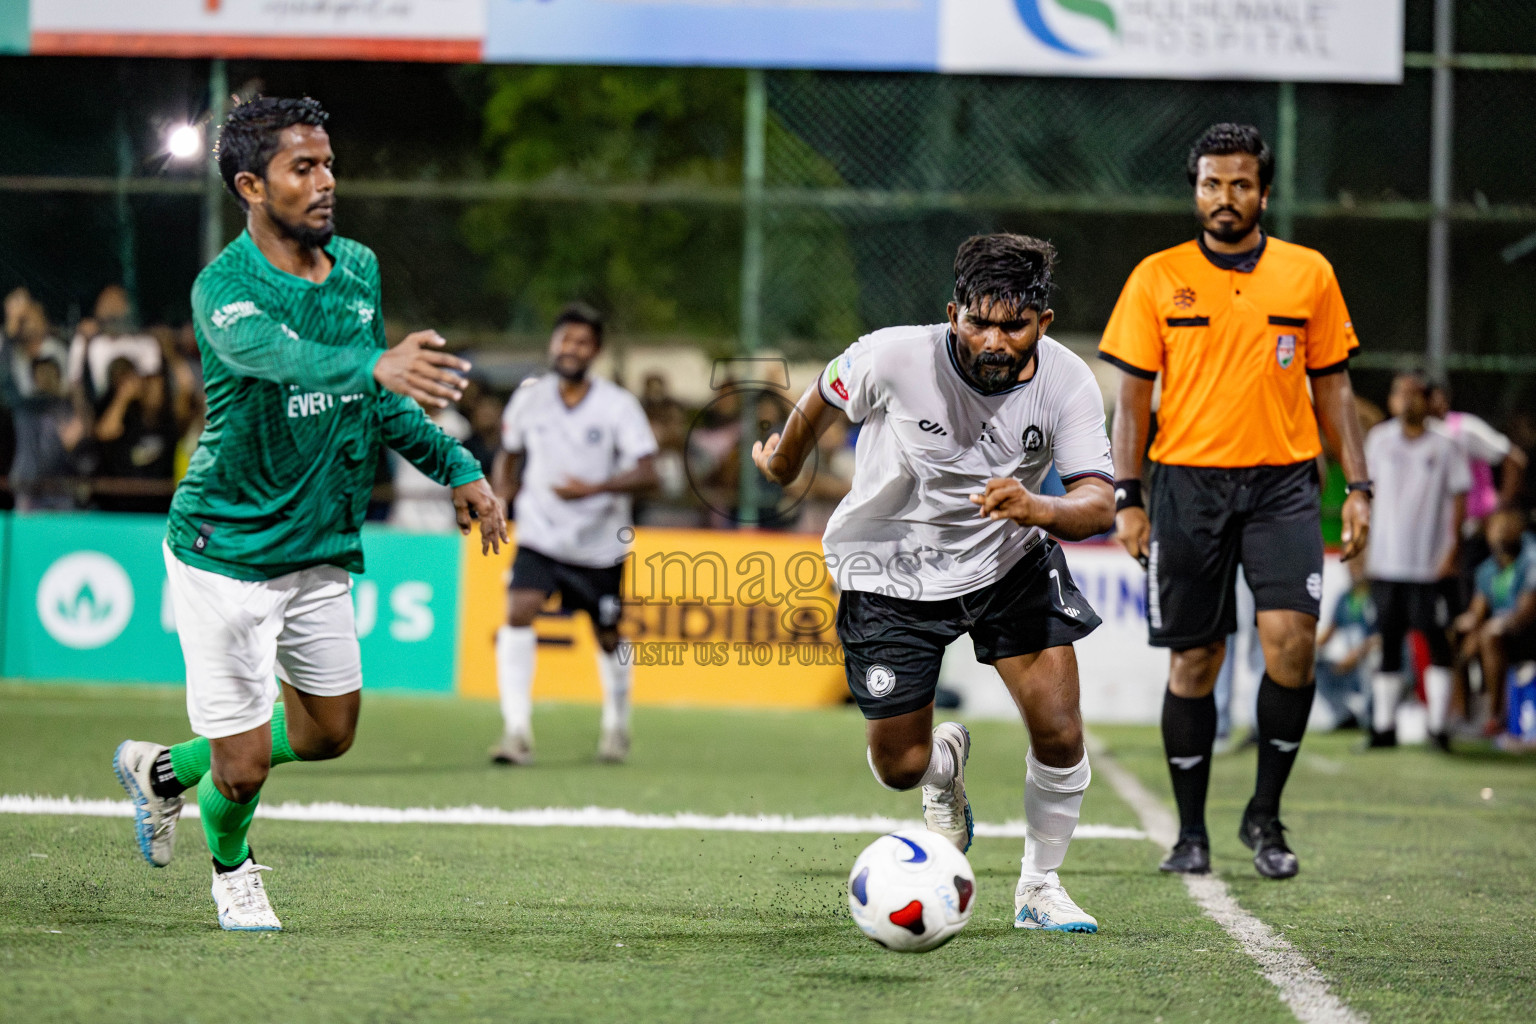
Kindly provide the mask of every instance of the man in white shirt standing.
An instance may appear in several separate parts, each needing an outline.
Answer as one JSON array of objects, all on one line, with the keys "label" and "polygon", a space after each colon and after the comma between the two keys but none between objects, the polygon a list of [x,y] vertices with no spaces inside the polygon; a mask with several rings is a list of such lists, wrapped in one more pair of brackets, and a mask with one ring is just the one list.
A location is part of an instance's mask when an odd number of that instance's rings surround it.
[{"label": "man in white shirt standing", "polygon": [[1431,662],[1424,675],[1430,736],[1440,749],[1449,749],[1446,721],[1451,694],[1453,654],[1447,633],[1450,618],[1444,585],[1455,576],[1461,530],[1471,480],[1464,452],[1428,414],[1427,381],[1421,373],[1405,371],[1394,378],[1389,396],[1389,410],[1394,417],[1377,425],[1366,435],[1365,454],[1374,489],[1367,567],[1382,645],[1381,664],[1374,678],[1371,747],[1396,746],[1395,713],[1404,688],[1403,641],[1409,628],[1419,630],[1428,644]]},{"label": "man in white shirt standing", "polygon": [[496,635],[497,676],[505,733],[490,755],[497,764],[532,764],[531,695],[537,644],[533,623],[548,596],[559,591],[564,609],[588,613],[600,648],[598,661],[604,699],[597,759],[611,764],[624,761],[630,748],[629,697],[632,667],[621,651],[622,568],[633,534],[631,495],[657,485],[654,457],[658,446],[638,400],[623,388],[587,373],[603,346],[603,323],[597,311],[575,303],[558,315],[548,349],[552,372],[526,380],[513,394],[503,415],[502,447],[493,472],[497,492],[515,510],[517,554],[512,568],[507,621]]},{"label": "man in white shirt standing", "polygon": [[[1100,391],[1087,364],[1048,336],[1053,247],[1035,238],[1004,234],[973,237],[961,245],[955,261],[956,289],[944,324],[883,329],[860,339],[834,360],[801,399],[783,432],[753,446],[754,461],[767,478],[782,485],[795,480],[818,437],[840,414],[861,424],[851,491],[833,514],[823,539],[828,568],[842,590],[836,621],[850,690],[867,720],[868,760],[878,782],[894,790],[922,787],[925,825],[966,851],[975,831],[963,781],[971,737],[959,722],[931,723],[944,648],[964,632],[971,636],[978,660],[995,666],[1019,707],[1030,735],[1024,800],[1028,826],[1015,907],[1015,928],[1095,932],[1098,922],[1073,902],[1058,878],[1091,775],[1083,744],[1074,643],[1101,622],[1074,584],[1060,549],[1048,534],[1079,541],[1113,525],[1112,467]],[[1038,492],[1054,462],[1066,494],[1051,498]]]}]

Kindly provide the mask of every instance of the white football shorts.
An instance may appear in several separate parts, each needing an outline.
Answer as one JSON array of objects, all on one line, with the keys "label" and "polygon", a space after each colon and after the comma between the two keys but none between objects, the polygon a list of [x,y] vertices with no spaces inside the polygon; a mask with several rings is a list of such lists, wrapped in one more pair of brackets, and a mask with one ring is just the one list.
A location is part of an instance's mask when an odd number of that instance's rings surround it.
[{"label": "white football shorts", "polygon": [[188,715],[194,732],[208,738],[224,738],[254,729],[269,721],[280,691],[273,673],[298,690],[316,696],[338,696],[361,689],[362,676],[349,573],[337,566],[316,566],[265,581],[242,581],[188,565],[163,545],[174,615],[186,666]]}]

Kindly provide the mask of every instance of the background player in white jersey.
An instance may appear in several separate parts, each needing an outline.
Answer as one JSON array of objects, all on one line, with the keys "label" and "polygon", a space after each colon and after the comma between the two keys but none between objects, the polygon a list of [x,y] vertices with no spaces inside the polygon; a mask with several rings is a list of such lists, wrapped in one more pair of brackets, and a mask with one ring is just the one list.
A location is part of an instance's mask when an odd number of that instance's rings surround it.
[{"label": "background player in white jersey", "polygon": [[656,486],[656,442],[638,399],[617,385],[587,374],[603,342],[603,323],[597,311],[575,303],[558,315],[548,350],[552,372],[525,381],[513,395],[503,415],[501,452],[493,472],[499,495],[515,506],[517,552],[512,571],[507,621],[496,636],[497,677],[504,720],[504,738],[490,753],[497,764],[528,764],[532,762],[531,695],[537,644],[533,623],[548,596],[559,591],[564,609],[588,613],[601,649],[598,660],[603,692],[599,761],[623,762],[630,747],[629,718],[630,665],[619,650],[623,560],[632,537],[631,494]]},{"label": "background player in white jersey", "polygon": [[[1054,251],[1047,242],[1004,233],[970,238],[958,250],[947,324],[886,329],[862,338],[832,362],[799,402],[783,433],[754,446],[754,460],[766,477],[781,484],[795,480],[818,435],[841,413],[861,424],[852,489],[833,515],[823,539],[827,562],[842,591],[836,622],[850,688],[867,720],[868,760],[880,784],[900,791],[922,785],[926,825],[966,850],[974,832],[963,780],[971,737],[959,723],[931,724],[943,649],[960,634],[970,633],[979,660],[997,667],[1031,733],[1024,792],[1028,829],[1015,905],[1015,927],[1094,932],[1098,922],[1070,900],[1057,875],[1076,826],[1090,771],[1082,737],[1075,642],[1101,622],[1074,584],[1060,549],[1047,533],[1076,541],[1106,531],[1113,525],[1112,466],[1100,392],[1088,366],[1045,334],[1054,316],[1048,306]],[[1054,461],[1067,494],[1051,498],[1038,492]]]},{"label": "background player in white jersey", "polygon": [[1372,510],[1367,566],[1382,644],[1381,663],[1374,679],[1371,747],[1396,746],[1395,712],[1404,687],[1403,642],[1408,628],[1419,630],[1429,647],[1431,664],[1424,673],[1430,736],[1440,749],[1450,749],[1446,721],[1451,696],[1453,653],[1447,632],[1451,621],[1445,590],[1456,574],[1461,530],[1471,478],[1465,453],[1437,422],[1428,419],[1427,381],[1420,373],[1408,372],[1395,376],[1388,399],[1393,418],[1374,426],[1365,439],[1365,455],[1377,497]]}]

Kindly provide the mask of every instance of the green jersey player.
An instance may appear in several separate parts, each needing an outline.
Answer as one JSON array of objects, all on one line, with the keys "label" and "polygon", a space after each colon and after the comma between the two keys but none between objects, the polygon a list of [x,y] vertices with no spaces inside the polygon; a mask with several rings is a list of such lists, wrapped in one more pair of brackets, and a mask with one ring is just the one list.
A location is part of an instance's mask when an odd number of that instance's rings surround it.
[{"label": "green jersey player", "polygon": [[135,804],[140,853],[155,867],[169,863],[184,790],[195,787],[214,869],[212,890],[223,929],[279,930],[246,836],[270,765],[338,757],[353,743],[360,702],[361,666],[350,595],[351,573],[364,571],[360,533],[382,443],[452,490],[463,533],[478,515],[483,552],[507,540],[505,515],[471,454],[431,423],[421,407],[441,408],[459,398],[468,364],[442,351],[444,339],[427,330],[385,348],[377,259],[365,246],[333,235],[335,181],[325,113],[313,99],[260,98],[236,107],[222,127],[217,156],[223,179],[247,213],[246,229],[195,280],[191,301],[208,397],[208,424],[172,504],[164,553],[176,622],[187,668],[187,706],[196,738],[172,747],[126,740],[114,755],[114,770]]}]

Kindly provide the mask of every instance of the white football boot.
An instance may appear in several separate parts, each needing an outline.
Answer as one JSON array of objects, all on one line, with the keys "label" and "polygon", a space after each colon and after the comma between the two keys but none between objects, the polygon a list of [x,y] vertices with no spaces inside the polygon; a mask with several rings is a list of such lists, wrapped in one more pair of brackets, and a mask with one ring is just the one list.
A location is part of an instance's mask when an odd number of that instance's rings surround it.
[{"label": "white football boot", "polygon": [[113,757],[113,771],[133,803],[135,811],[134,829],[140,851],[148,863],[156,867],[165,867],[172,861],[175,828],[184,803],[181,796],[161,797],[152,790],[151,773],[154,762],[167,747],[148,742],[127,740],[120,744]]},{"label": "white football boot", "polygon": [[1044,882],[1022,883],[1016,888],[1015,904],[1016,914],[1014,922],[1015,928],[1073,932],[1096,933],[1098,929],[1097,920],[1077,906],[1062,886],[1056,873],[1051,871]]},{"label": "white football boot", "polygon": [[970,748],[970,737],[967,729],[959,723],[944,722],[934,728],[932,742],[948,744],[954,757],[955,771],[951,784],[945,787],[927,786],[922,787],[924,821],[927,829],[948,839],[963,853],[969,849],[974,835],[974,827],[971,810],[964,788],[964,771]]},{"label": "white football boot", "polygon": [[602,763],[619,764],[626,761],[630,751],[631,742],[628,728],[619,727],[602,730],[597,752],[597,760]]},{"label": "white football boot", "polygon": [[524,766],[534,764],[534,755],[530,736],[526,733],[504,733],[500,742],[489,751],[492,761],[497,764],[515,765]]},{"label": "white football boot", "polygon": [[228,872],[213,871],[212,894],[217,906],[219,923],[224,930],[239,931],[279,931],[282,927],[270,905],[260,873],[273,869],[256,863],[249,857],[236,870]]}]

